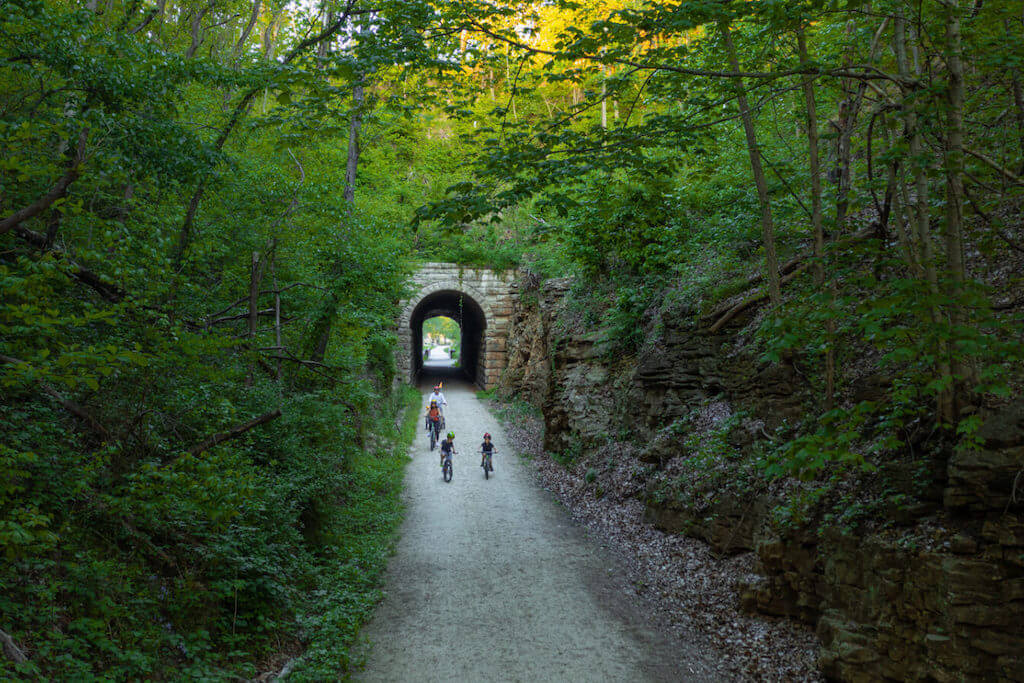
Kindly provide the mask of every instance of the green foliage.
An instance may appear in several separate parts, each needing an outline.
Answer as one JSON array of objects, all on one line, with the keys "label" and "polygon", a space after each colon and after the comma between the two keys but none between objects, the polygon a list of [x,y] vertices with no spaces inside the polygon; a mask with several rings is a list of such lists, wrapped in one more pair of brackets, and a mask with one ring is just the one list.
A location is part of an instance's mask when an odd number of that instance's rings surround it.
[{"label": "green foliage", "polygon": [[669,456],[675,458],[678,474],[670,478],[657,478],[648,495],[656,502],[670,501],[688,506],[699,513],[708,512],[715,501],[722,497],[732,496],[741,500],[748,500],[763,490],[765,480],[754,464],[754,460],[735,446],[730,437],[747,416],[743,413],[732,413],[712,425],[697,429],[698,417],[707,406],[694,410],[663,428],[656,438],[670,441],[676,450]]},{"label": "green foliage", "polygon": [[584,450],[584,446],[581,438],[571,442],[569,446],[560,451],[550,454],[553,460],[562,466],[568,469],[573,465],[583,456]]},{"label": "green foliage", "polygon": [[[973,391],[996,398],[1009,396],[1013,367],[1024,358],[1024,345],[1006,334],[1005,324],[992,314],[988,292],[977,283],[966,283],[956,290],[945,286],[935,293],[921,280],[897,276],[879,277],[879,273],[899,273],[899,262],[884,254],[882,245],[866,241],[843,266],[843,288],[837,296],[822,292],[796,299],[763,324],[759,332],[766,349],[765,357],[773,363],[793,353],[819,364],[829,343],[840,342],[855,353],[869,353],[873,359],[873,369],[884,385],[879,397],[822,412],[800,436],[786,441],[766,464],[766,474],[811,479],[833,464],[873,472],[884,455],[901,449],[908,437],[931,428],[929,418],[940,395],[954,384],[970,382],[967,372],[974,374]],[[981,419],[976,415],[966,415],[956,425],[955,436],[963,448],[974,447]],[[970,318],[955,326],[947,320],[935,320],[935,310],[969,310]],[[831,321],[834,339],[823,338],[820,331]],[[961,362],[962,374],[952,375],[953,360]],[[874,264],[870,270],[861,267],[864,262]]]},{"label": "green foliage", "polygon": [[[393,438],[394,323],[411,264],[408,232],[369,199],[353,208],[343,197],[351,67],[366,55],[334,54],[317,65],[294,37],[322,27],[320,16],[273,5],[262,18],[290,24],[260,27],[236,51],[241,6],[206,8],[200,50],[190,55],[190,27],[138,3],[103,3],[101,13],[73,4],[15,0],[0,19],[0,191],[3,218],[41,201],[62,177],[67,190],[0,236],[0,572],[0,605],[5,629],[31,656],[9,674],[32,679],[254,678],[265,664],[309,647],[308,668],[320,679],[342,675],[355,629],[369,612],[399,511],[397,498],[404,452],[369,445]],[[264,59],[259,34],[280,39],[281,59]],[[248,326],[248,299],[256,254],[256,327]],[[321,621],[325,640],[280,639],[283,633],[316,633]],[[328,596],[341,611],[326,621]],[[266,420],[251,429],[240,428],[260,415]],[[233,428],[240,430],[215,445],[208,444]],[[382,122],[368,116],[369,131]]]},{"label": "green foliage", "polygon": [[408,451],[417,433],[421,395],[414,388],[405,387],[400,397],[399,406],[403,416],[400,438],[387,448],[374,453],[360,452],[346,470],[344,510],[329,527],[331,551],[320,574],[318,585],[299,622],[310,632],[308,647],[293,669],[295,680],[319,680],[336,677],[339,671],[350,671],[360,664],[353,653],[358,630],[368,619],[382,596],[380,589],[387,558],[391,553],[402,512],[400,492]]},{"label": "green foliage", "polygon": [[461,332],[459,325],[455,320],[442,316],[430,318],[423,322],[423,330],[424,338],[428,333],[436,337],[442,336],[457,343],[460,338]]}]

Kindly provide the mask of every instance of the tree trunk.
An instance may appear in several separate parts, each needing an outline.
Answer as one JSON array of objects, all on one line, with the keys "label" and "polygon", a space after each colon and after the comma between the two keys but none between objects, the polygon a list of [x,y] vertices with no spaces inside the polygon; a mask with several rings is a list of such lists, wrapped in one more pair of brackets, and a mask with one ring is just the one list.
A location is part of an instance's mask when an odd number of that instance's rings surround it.
[{"label": "tree trunk", "polygon": [[248,40],[255,25],[258,19],[259,13],[261,6],[261,0],[253,0],[252,8],[249,19],[240,36],[234,48],[234,64],[237,65],[245,48],[245,44]]},{"label": "tree trunk", "polygon": [[[318,45],[317,54],[322,59],[326,58],[330,53],[330,43],[327,41],[323,41]],[[326,2],[324,8],[323,28],[325,29],[332,23],[334,16],[332,11],[327,8]]]},{"label": "tree trunk", "polygon": [[[836,232],[845,232],[849,211],[850,196],[853,188],[852,142],[853,134],[867,87],[867,81],[863,80],[859,82],[856,90],[852,89],[852,79],[841,79],[842,89],[846,96],[840,101],[837,122],[838,133],[837,142],[837,163],[838,167],[836,217]],[[877,50],[888,19],[883,19],[873,38],[869,48],[869,63],[873,64],[877,59]],[[849,69],[853,61],[854,51],[851,39],[851,45],[846,52],[843,64],[843,69]],[[853,34],[856,24],[852,18],[847,24],[846,31],[848,38]]]},{"label": "tree trunk", "polygon": [[601,99],[601,107],[600,111],[601,119],[601,125],[602,129],[607,130],[607,74],[602,70]]},{"label": "tree trunk", "polygon": [[[258,307],[258,300],[260,285],[262,278],[262,266],[259,252],[253,250],[252,255],[250,278],[248,322],[248,336],[253,341],[257,335],[259,310]],[[248,385],[252,385],[256,372],[255,365],[252,365],[247,380]]]},{"label": "tree trunk", "polygon": [[[768,285],[769,301],[774,308],[781,304],[781,288],[776,251],[773,220],[765,176],[760,158],[760,152],[743,80],[737,78],[737,98],[746,138],[750,161],[760,205],[762,230],[766,259],[766,274]],[[734,72],[740,71],[736,50],[731,37],[728,20],[721,20],[718,24],[731,68]]]},{"label": "tree trunk", "polygon": [[[963,209],[964,195],[963,178],[964,156],[963,129],[964,77],[958,0],[945,0],[946,25],[945,32],[947,53],[946,60],[948,74],[947,99],[947,139],[945,161],[947,182],[946,191],[946,207],[945,242],[948,267],[950,272],[949,297],[953,302],[951,306],[951,321],[954,329],[964,325],[966,320],[964,309],[957,299],[962,294],[966,273],[963,239]],[[964,387],[957,384],[964,382],[970,384],[974,378],[971,362],[954,355],[951,360],[954,383],[954,418],[959,412]]]},{"label": "tree trunk", "polygon": [[[937,298],[938,288],[936,268],[931,239],[928,200],[929,190],[921,131],[917,122],[916,102],[908,103],[904,97],[903,112],[907,136],[910,140],[910,157],[912,161],[915,192],[914,202],[915,226],[920,251],[918,258],[923,265],[928,288],[933,299]],[[919,79],[921,66],[915,58],[912,72],[909,61],[904,17],[900,14],[895,18],[894,31],[894,46],[900,75],[907,81]],[[941,422],[952,423],[955,416],[952,393],[948,390],[941,390],[937,397],[937,412]],[[941,378],[951,377],[946,342],[940,338],[937,343],[937,355],[936,368]],[[942,313],[934,302],[930,307],[932,322],[938,328],[942,322]]]},{"label": "tree trunk", "polygon": [[[173,261],[176,268],[180,265],[191,239],[191,227],[200,202],[205,190],[205,186],[208,176],[204,175],[200,179],[197,187],[190,200],[182,226],[179,232],[179,238],[174,252]],[[347,20],[356,0],[347,0],[341,14],[336,17],[332,25],[318,34],[302,40],[290,50],[282,60],[282,64],[288,64],[310,47],[332,38]],[[257,88],[246,92],[235,107],[231,116],[214,143],[214,149],[219,152],[255,96],[260,92]],[[262,47],[266,58],[272,58],[274,49],[274,39],[279,12],[274,12],[271,16],[267,27],[262,34]]]},{"label": "tree trunk", "polygon": [[[1024,176],[1024,91],[1022,87],[1019,69],[1010,69],[1011,81],[1011,92],[1017,125],[1018,141],[1021,157],[1021,164],[1018,172]],[[1010,19],[1003,21],[1008,45],[1019,45],[1019,39],[1012,35]],[[1024,15],[1018,19],[1024,20]]]},{"label": "tree trunk", "polygon": [[[275,345],[278,349],[282,349],[281,316],[281,293],[276,276],[276,247],[274,253],[274,258],[270,264],[272,279],[272,285],[274,289],[274,315],[275,337]],[[275,375],[275,379],[280,382],[282,375],[282,361],[278,358]]]},{"label": "tree trunk", "polygon": [[[822,196],[819,150],[819,139],[814,90],[814,77],[808,74],[802,77],[802,86],[805,100],[811,187],[811,215],[814,238],[814,279],[816,287],[820,290],[825,281],[824,244],[824,236],[822,212]],[[834,398],[835,380],[834,321],[830,318],[826,324],[825,387],[826,408],[831,409]],[[805,30],[802,26],[797,31],[799,58],[802,64],[808,64]]]},{"label": "tree trunk", "polygon": [[[853,111],[855,98],[850,79],[840,79],[843,96],[838,105],[837,122],[838,134],[836,140],[837,185],[836,204],[836,231],[840,233],[844,232],[848,213],[850,189],[852,185],[851,156],[853,123],[857,114]],[[851,35],[856,25],[853,19],[849,19],[845,27],[846,38],[852,42]],[[852,61],[852,43],[845,52],[843,67],[848,69]]]},{"label": "tree trunk", "polygon": [[185,53],[186,59],[191,59],[200,46],[203,40],[203,34],[201,24],[202,20],[205,16],[213,7],[213,3],[210,3],[194,14],[190,22],[190,32],[191,42]]},{"label": "tree trunk", "polygon": [[350,123],[350,127],[346,166],[344,197],[349,206],[348,211],[352,212],[354,205],[355,189],[360,151],[360,136],[363,113],[364,98],[364,86],[360,80],[353,88],[353,108]]}]

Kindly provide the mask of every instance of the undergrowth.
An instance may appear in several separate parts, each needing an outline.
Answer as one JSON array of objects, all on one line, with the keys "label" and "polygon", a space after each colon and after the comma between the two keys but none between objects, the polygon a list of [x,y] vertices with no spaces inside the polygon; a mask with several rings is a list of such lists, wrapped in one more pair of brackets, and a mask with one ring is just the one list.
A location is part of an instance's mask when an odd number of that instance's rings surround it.
[{"label": "undergrowth", "polygon": [[367,622],[382,597],[381,586],[387,561],[393,549],[403,512],[400,497],[404,469],[418,423],[420,394],[414,387],[406,387],[401,396],[402,419],[399,438],[392,443],[384,443],[374,451],[364,451],[352,461],[347,471],[348,485],[344,499],[338,501],[338,513],[330,533],[329,559],[321,575],[318,587],[299,621],[309,632],[309,645],[289,677],[293,681],[332,679],[363,664],[353,653],[360,627]]}]

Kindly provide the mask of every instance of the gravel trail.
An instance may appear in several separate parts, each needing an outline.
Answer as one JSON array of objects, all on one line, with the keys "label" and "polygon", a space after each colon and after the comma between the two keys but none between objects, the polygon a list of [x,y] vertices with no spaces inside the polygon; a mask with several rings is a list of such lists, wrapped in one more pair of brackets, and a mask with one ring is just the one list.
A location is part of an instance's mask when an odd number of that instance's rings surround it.
[{"label": "gravel trail", "polygon": [[[502,428],[466,383],[447,382],[447,427],[456,433],[453,482],[443,483],[437,450],[432,453],[422,430],[411,450],[405,478],[406,515],[395,555],[388,565],[384,599],[371,623],[363,631],[370,644],[367,667],[355,678],[366,681],[662,681],[711,680],[714,669],[699,648],[668,637],[630,597],[625,568],[599,541],[587,536],[550,494],[538,488],[506,439]],[[491,432],[497,451],[492,479],[485,481],[479,463],[479,445],[485,431]]]}]

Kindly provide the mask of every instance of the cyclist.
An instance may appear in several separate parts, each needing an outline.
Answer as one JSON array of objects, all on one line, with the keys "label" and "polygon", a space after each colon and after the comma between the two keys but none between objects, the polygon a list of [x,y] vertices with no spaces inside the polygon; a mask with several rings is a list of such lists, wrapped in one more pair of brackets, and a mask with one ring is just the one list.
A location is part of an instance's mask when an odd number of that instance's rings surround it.
[{"label": "cyclist", "polygon": [[446,456],[450,457],[455,454],[454,445],[454,433],[450,431],[446,434],[446,439],[441,441],[440,454],[441,459],[439,464],[443,467]]},{"label": "cyclist", "polygon": [[439,432],[440,428],[441,412],[436,401],[431,401],[426,413],[426,422],[427,430],[435,429]]},{"label": "cyclist", "polygon": [[491,436],[488,432],[483,435],[483,441],[481,445],[481,453],[482,457],[481,462],[481,467],[485,466],[486,458],[494,452],[494,446],[491,440]]},{"label": "cyclist", "polygon": [[443,416],[444,411],[444,407],[448,404],[441,390],[443,385],[439,384],[434,387],[433,392],[430,396],[429,400],[436,403]]}]

